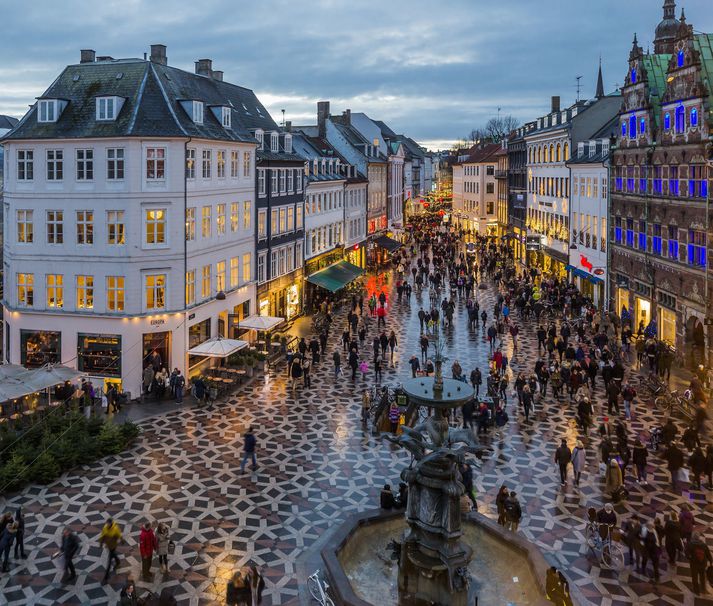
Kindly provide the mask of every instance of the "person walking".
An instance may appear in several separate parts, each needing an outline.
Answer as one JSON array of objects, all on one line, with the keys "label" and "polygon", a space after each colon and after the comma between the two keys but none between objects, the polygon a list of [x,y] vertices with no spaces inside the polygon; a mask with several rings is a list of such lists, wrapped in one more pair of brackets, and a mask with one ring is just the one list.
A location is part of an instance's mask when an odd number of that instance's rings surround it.
[{"label": "person walking", "polygon": [[619,464],[615,458],[611,458],[607,466],[605,477],[605,489],[609,494],[614,502],[618,501],[619,498],[618,493],[623,484],[621,468],[620,468]]},{"label": "person walking", "polygon": [[397,432],[399,426],[400,412],[397,402],[392,402],[389,411],[388,418],[389,416],[390,427],[391,433],[395,435]]},{"label": "person walking", "polygon": [[16,509],[15,521],[17,524],[17,531],[14,546],[14,560],[25,559],[26,557],[24,546],[25,519],[21,506]]},{"label": "person walking", "polygon": [[18,530],[18,523],[14,521],[5,526],[0,537],[0,554],[2,557],[2,572],[9,572],[9,558],[11,550],[16,538]]},{"label": "person walking", "polygon": [[139,547],[142,564],[142,580],[149,583],[153,577],[151,570],[153,555],[157,547],[157,540],[150,522],[145,522],[141,529],[139,539]]},{"label": "person walking", "polygon": [[677,486],[679,471],[683,466],[684,460],[684,455],[674,440],[664,455],[664,458],[667,462],[668,469],[670,473],[672,489],[676,492]]},{"label": "person walking", "polygon": [[341,357],[339,351],[335,350],[332,357],[334,366],[334,375],[335,381],[339,377],[342,372],[341,365]]},{"label": "person walking", "polygon": [[664,544],[668,557],[668,565],[670,570],[675,571],[677,558],[678,554],[683,551],[680,524],[677,518],[665,513],[664,518]]},{"label": "person walking", "polygon": [[74,532],[68,526],[63,531],[60,547],[60,553],[63,557],[64,561],[64,572],[61,583],[72,582],[77,576],[75,568],[73,563],[73,559],[79,550],[80,545],[79,540]]},{"label": "person walking", "polygon": [[555,455],[555,463],[558,464],[560,473],[561,485],[566,485],[567,475],[567,468],[572,459],[572,455],[571,451],[567,445],[566,439],[562,439],[560,445],[557,449]]},{"label": "person walking", "polygon": [[479,390],[482,383],[482,374],[479,368],[476,367],[470,374],[470,380],[472,385],[475,390],[475,397],[477,398],[479,395]]},{"label": "person walking", "polygon": [[706,572],[709,566],[713,561],[710,550],[697,533],[694,533],[686,548],[686,556],[690,565],[690,570],[694,593],[698,595],[706,593]]},{"label": "person walking", "polygon": [[586,453],[582,441],[578,440],[575,447],[572,452],[572,464],[574,476],[574,483],[577,488],[580,484],[581,473],[586,465]]},{"label": "person walking", "polygon": [[364,391],[362,396],[361,411],[361,417],[362,425],[366,426],[368,422],[368,418],[371,405],[371,395],[368,389]]},{"label": "person walking", "polygon": [[240,469],[241,473],[244,473],[245,465],[249,458],[252,463],[252,470],[256,472],[256,438],[254,434],[254,428],[250,425],[244,437],[243,457]]},{"label": "person walking", "polygon": [[161,572],[165,574],[168,573],[168,559],[169,547],[171,542],[170,537],[170,530],[168,524],[160,521],[155,532],[156,540],[156,550],[158,557]]},{"label": "person walking", "polygon": [[509,496],[509,491],[506,485],[504,483],[500,488],[496,497],[496,505],[498,516],[497,523],[502,526],[505,526],[507,522],[507,513],[505,509],[505,504],[506,500]]},{"label": "person walking", "polygon": [[504,504],[506,514],[507,528],[513,532],[517,532],[522,516],[522,510],[515,491],[511,491]]},{"label": "person walking", "polygon": [[632,458],[637,474],[637,482],[644,484],[647,484],[647,465],[648,451],[645,445],[643,445],[639,438],[635,441]]},{"label": "person walking", "polygon": [[529,423],[529,417],[532,405],[533,399],[531,391],[529,385],[524,385],[522,392],[522,404],[526,423]]},{"label": "person walking", "polygon": [[413,354],[409,360],[409,364],[411,368],[412,374],[412,378],[416,378],[417,374],[417,373],[420,369],[420,362],[418,357],[414,355]]},{"label": "person walking", "polygon": [[646,574],[647,565],[649,560],[652,562],[653,570],[653,578],[654,582],[658,582],[659,578],[659,556],[660,544],[653,524],[648,524],[642,529],[643,539],[642,561],[641,574]]},{"label": "person walking", "polygon": [[626,419],[630,421],[632,417],[631,410],[637,393],[631,384],[627,381],[624,385],[622,392],[622,396],[624,404],[625,411],[625,415]]},{"label": "person walking", "polygon": [[108,580],[112,572],[112,563],[114,567],[114,571],[118,568],[120,561],[116,552],[119,544],[122,540],[122,533],[117,523],[112,518],[108,518],[101,531],[99,539],[99,544],[104,546],[107,551],[107,562],[105,574],[102,583],[105,584]]},{"label": "person walking", "polygon": [[183,399],[184,392],[185,386],[185,377],[181,373],[181,371],[177,369],[174,378],[174,389],[175,399],[176,403],[182,403]]},{"label": "person walking", "polygon": [[394,365],[394,352],[396,348],[397,350],[398,345],[398,341],[394,331],[392,330],[388,338],[388,345],[390,352],[390,361],[392,368]]}]

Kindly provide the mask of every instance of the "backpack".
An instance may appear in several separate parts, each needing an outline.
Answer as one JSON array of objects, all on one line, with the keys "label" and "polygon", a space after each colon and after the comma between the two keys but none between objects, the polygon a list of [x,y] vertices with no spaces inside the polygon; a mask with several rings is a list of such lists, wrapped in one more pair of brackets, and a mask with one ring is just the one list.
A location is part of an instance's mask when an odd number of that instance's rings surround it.
[{"label": "backpack", "polygon": [[706,562],[706,551],[704,547],[700,545],[695,545],[692,550],[693,559],[697,562],[702,563]]}]

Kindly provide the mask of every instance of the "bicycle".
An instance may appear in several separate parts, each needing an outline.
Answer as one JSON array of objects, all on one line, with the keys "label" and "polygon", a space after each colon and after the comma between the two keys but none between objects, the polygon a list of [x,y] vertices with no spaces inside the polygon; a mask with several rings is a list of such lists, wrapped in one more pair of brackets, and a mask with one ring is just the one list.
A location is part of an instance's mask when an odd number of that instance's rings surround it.
[{"label": "bicycle", "polygon": [[321,606],[335,606],[333,601],[328,594],[329,586],[327,582],[320,579],[320,570],[318,569],[312,575],[308,577],[308,586],[310,593],[315,601]]},{"label": "bicycle", "polygon": [[587,523],[586,530],[586,534],[587,544],[595,554],[599,553],[599,560],[607,567],[616,570],[621,569],[624,565],[624,551],[620,546],[612,541],[612,533],[614,529],[611,525],[601,524],[595,521],[591,520]]},{"label": "bicycle", "polygon": [[660,409],[662,409],[668,415],[670,415],[675,407],[680,406],[680,400],[682,399],[679,395],[678,390],[674,390],[670,392],[665,392],[655,398],[655,406]]}]

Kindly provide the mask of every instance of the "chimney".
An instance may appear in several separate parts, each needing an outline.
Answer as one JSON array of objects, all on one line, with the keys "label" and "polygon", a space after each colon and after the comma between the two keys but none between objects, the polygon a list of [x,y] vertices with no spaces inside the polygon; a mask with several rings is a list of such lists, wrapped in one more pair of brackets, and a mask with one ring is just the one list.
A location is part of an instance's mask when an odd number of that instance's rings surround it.
[{"label": "chimney", "polygon": [[213,79],[219,81],[223,81],[223,78],[224,72],[219,70],[213,70],[212,75]]},{"label": "chimney", "polygon": [[81,49],[80,52],[80,63],[86,63],[95,62],[95,58],[96,54],[94,50],[90,49]]},{"label": "chimney", "polygon": [[285,128],[286,132],[291,133],[292,131],[292,122],[290,121],[286,121],[285,124]]},{"label": "chimney", "polygon": [[212,59],[200,59],[195,62],[195,74],[206,76],[210,78],[212,77]]},{"label": "chimney", "polygon": [[551,99],[551,105],[552,109],[550,110],[554,113],[555,112],[559,112],[560,110],[560,96],[552,96]]},{"label": "chimney", "polygon": [[159,64],[163,65],[167,65],[166,46],[161,44],[152,44],[151,47],[150,61]]},{"label": "chimney", "polygon": [[330,101],[319,101],[317,105],[318,136],[321,138],[326,138],[326,122],[330,115]]},{"label": "chimney", "polygon": [[350,109],[346,109],[343,113],[343,117],[345,125],[351,125],[351,111]]}]

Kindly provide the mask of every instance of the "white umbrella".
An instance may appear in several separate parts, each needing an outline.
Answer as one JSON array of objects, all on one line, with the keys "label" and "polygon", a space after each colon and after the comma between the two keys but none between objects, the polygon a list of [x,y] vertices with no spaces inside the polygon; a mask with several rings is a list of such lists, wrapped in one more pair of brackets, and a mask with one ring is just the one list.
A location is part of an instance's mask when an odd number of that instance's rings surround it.
[{"label": "white umbrella", "polygon": [[200,344],[192,348],[188,351],[189,355],[218,358],[224,358],[248,346],[248,342],[234,339],[228,339],[218,336],[207,340]]},{"label": "white umbrella", "polygon": [[40,368],[26,371],[26,373],[17,378],[34,391],[38,391],[50,388],[56,385],[73,381],[86,373],[84,373],[68,367],[60,365],[48,364]]},{"label": "white umbrella", "polygon": [[280,317],[264,316],[255,314],[248,317],[239,322],[239,327],[242,328],[251,329],[261,331],[269,331],[285,321],[285,319]]}]

